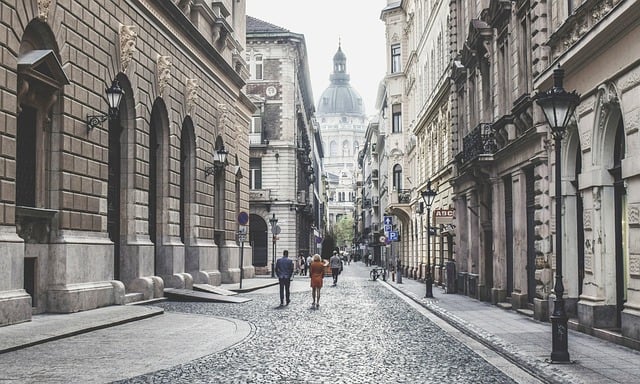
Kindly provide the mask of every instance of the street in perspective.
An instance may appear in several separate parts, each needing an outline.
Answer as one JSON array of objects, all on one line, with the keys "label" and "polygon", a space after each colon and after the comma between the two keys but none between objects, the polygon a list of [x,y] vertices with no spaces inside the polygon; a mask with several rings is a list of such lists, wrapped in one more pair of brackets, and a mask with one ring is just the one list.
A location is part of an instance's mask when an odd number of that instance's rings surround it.
[{"label": "street in perspective", "polygon": [[423,308],[400,296],[382,280],[371,281],[368,268],[360,263],[353,263],[344,269],[335,288],[325,277],[319,308],[312,308],[308,276],[297,276],[293,278],[291,305],[279,307],[277,285],[242,294],[252,300],[244,303],[166,302],[154,304],[165,309],[164,314],[138,321],[106,328],[6,353],[0,355],[0,382],[25,383],[78,383],[101,382],[140,383],[153,382],[176,383],[431,383],[531,383],[539,381],[496,355],[487,359],[485,349],[440,327]]},{"label": "street in perspective", "polygon": [[[297,276],[292,281],[291,304],[279,307],[278,288],[274,279],[251,279],[244,284],[261,288],[239,294],[249,300],[243,303],[161,301],[150,306],[164,310],[161,314],[140,320],[109,326],[0,354],[0,382],[23,383],[406,383],[632,383],[640,380],[640,373],[619,368],[640,361],[640,353],[575,332],[571,352],[579,360],[567,365],[551,364],[545,361],[549,338],[549,324],[535,322],[524,316],[457,295],[447,295],[435,287],[434,298],[424,299],[424,284],[406,279],[400,285],[391,274],[384,273],[375,280],[371,280],[370,267],[354,262],[345,266],[334,288],[328,276],[324,279],[319,308],[313,308],[308,276]],[[595,349],[612,360],[594,359],[588,349]],[[42,322],[53,315],[43,315]]]}]

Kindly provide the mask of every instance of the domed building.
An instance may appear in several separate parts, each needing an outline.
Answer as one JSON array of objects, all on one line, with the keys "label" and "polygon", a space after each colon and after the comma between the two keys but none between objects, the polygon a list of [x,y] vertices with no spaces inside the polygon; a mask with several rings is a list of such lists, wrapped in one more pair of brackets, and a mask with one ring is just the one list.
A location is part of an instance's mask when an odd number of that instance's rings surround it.
[{"label": "domed building", "polygon": [[[325,150],[323,162],[327,184],[328,202],[327,210],[328,226],[332,226],[344,216],[353,217],[355,198],[355,191],[357,159],[358,152],[364,140],[367,123],[363,101],[360,95],[349,83],[350,79],[346,64],[347,59],[339,44],[338,50],[333,58],[333,72],[330,76],[330,85],[322,94],[318,102],[316,113]],[[342,246],[351,244],[339,244]]]}]

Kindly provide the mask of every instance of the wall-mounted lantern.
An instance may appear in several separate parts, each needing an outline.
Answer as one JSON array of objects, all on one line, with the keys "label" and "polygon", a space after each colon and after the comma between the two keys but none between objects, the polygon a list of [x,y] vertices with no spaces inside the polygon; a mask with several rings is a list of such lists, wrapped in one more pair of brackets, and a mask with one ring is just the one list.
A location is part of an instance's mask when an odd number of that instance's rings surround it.
[{"label": "wall-mounted lantern", "polygon": [[109,108],[107,114],[93,115],[87,115],[87,130],[88,132],[95,128],[108,119],[112,120],[116,119],[118,115],[118,111],[120,103],[124,94],[124,90],[120,86],[118,80],[113,80],[112,85],[108,88],[106,90],[107,99]]},{"label": "wall-mounted lantern", "polygon": [[213,166],[207,167],[205,169],[205,177],[211,175],[220,170],[224,169],[227,164],[228,151],[225,148],[223,144],[222,146],[215,151],[213,155],[214,159]]}]

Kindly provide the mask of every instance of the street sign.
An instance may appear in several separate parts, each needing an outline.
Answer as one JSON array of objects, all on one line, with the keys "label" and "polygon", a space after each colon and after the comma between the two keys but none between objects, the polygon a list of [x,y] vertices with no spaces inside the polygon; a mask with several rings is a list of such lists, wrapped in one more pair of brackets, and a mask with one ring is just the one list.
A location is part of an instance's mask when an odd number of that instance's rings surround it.
[{"label": "street sign", "polygon": [[273,235],[277,235],[281,233],[281,229],[280,226],[276,225],[274,226],[272,226],[272,233]]},{"label": "street sign", "polygon": [[436,225],[445,224],[449,224],[453,223],[454,213],[455,215],[455,210],[453,209],[437,209],[433,211],[434,220]]},{"label": "street sign", "polygon": [[381,243],[385,243],[386,241],[386,236],[383,235],[379,237],[379,242]]},{"label": "street sign", "polygon": [[399,241],[398,232],[396,231],[391,231],[389,235],[389,240],[393,242],[394,241]]},{"label": "street sign", "polygon": [[384,216],[384,225],[392,225],[393,223],[392,216]]},{"label": "street sign", "polygon": [[244,212],[240,212],[238,216],[238,223],[241,225],[247,225],[249,221],[249,215],[248,213],[243,211]]},{"label": "street sign", "polygon": [[385,234],[387,234],[391,232],[392,230],[392,225],[384,225],[384,230]]}]

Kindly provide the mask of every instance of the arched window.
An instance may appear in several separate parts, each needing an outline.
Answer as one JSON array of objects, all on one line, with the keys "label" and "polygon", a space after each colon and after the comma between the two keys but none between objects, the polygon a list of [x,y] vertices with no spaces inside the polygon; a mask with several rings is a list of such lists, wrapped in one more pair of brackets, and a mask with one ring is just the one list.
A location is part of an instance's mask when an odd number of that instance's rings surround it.
[{"label": "arched window", "polygon": [[401,165],[397,164],[396,164],[393,169],[393,187],[399,192],[402,188],[402,169]]},{"label": "arched window", "polygon": [[335,141],[331,141],[330,146],[330,150],[329,152],[330,156],[336,156],[338,155],[338,151],[337,142]]},{"label": "arched window", "polygon": [[343,140],[342,156],[349,156],[350,154],[349,142],[346,139],[344,142]]}]

